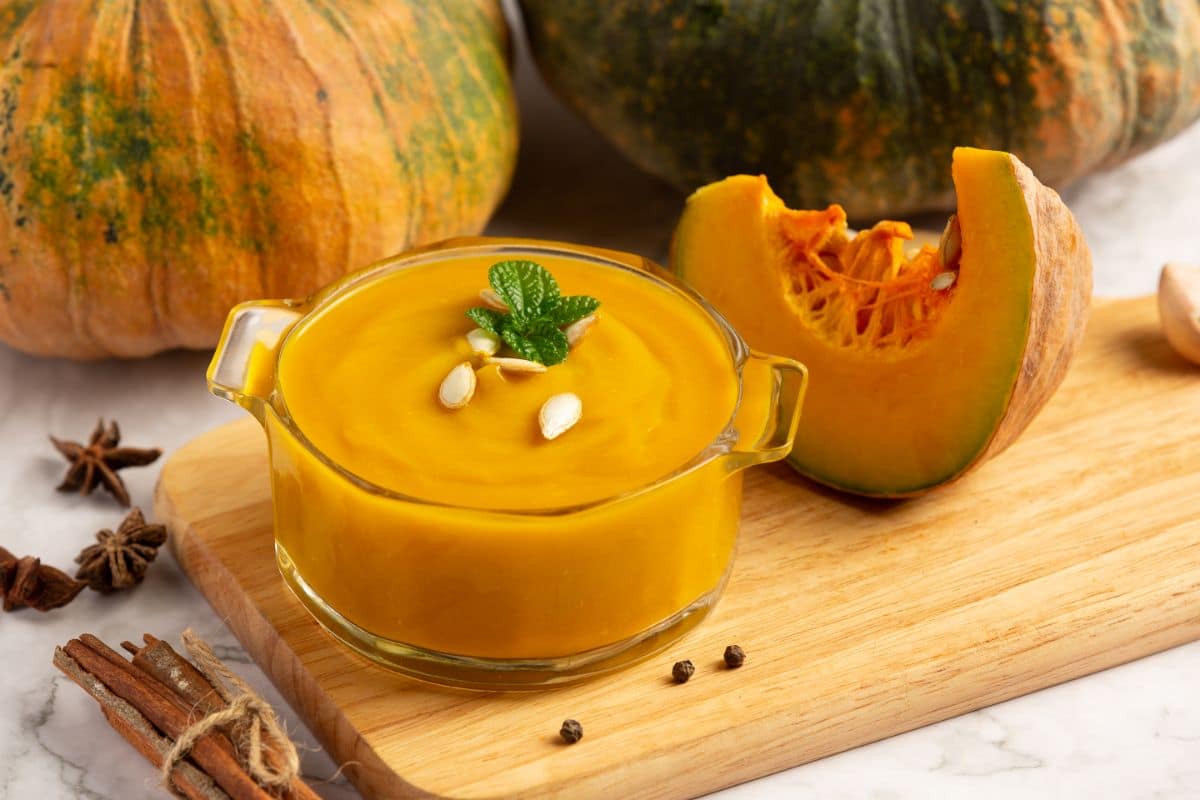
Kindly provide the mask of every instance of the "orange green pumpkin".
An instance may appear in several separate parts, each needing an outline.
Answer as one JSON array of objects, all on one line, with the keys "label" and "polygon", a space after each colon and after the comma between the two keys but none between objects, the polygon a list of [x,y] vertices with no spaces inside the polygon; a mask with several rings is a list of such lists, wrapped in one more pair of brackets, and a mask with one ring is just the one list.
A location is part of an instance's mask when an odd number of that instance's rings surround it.
[{"label": "orange green pumpkin", "polygon": [[1094,2],[966,0],[901,0],[891,3],[790,0],[521,0],[532,48],[542,72],[556,92],[643,169],[663,177],[684,191],[733,173],[764,173],[787,202],[806,209],[839,202],[854,220],[952,207],[953,193],[946,166],[956,145],[1013,151],[1046,183],[1059,188],[1090,172],[1116,164],[1172,136],[1200,116],[1200,4],[1193,0]]},{"label": "orange green pumpkin", "polygon": [[497,0],[263,2],[255,0],[13,0],[0,9],[0,340],[32,353],[76,357],[139,356],[174,347],[211,346],[231,305],[251,297],[304,295],[352,269],[406,247],[481,229],[508,186],[516,155],[517,131],[508,60],[508,32]]}]

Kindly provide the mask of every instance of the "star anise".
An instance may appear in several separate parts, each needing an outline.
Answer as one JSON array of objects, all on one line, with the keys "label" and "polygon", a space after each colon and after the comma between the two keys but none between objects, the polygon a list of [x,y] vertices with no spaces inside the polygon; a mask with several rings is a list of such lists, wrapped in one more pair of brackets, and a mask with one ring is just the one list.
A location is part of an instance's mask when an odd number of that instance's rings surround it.
[{"label": "star anise", "polygon": [[51,436],[50,439],[58,451],[72,464],[57,489],[61,491],[78,491],[85,495],[90,494],[98,485],[104,487],[122,506],[129,507],[130,499],[124,483],[116,471],[126,467],[149,465],[161,455],[161,449],[119,448],[120,432],[115,420],[105,426],[104,420],[100,418],[87,446],[74,442],[63,441]]},{"label": "star anise", "polygon": [[156,557],[158,548],[166,541],[167,536],[165,526],[146,523],[140,508],[134,508],[122,522],[115,533],[106,529],[96,533],[97,544],[85,548],[75,560],[80,565],[75,577],[86,582],[92,589],[106,594],[131,587],[141,582],[149,565]]},{"label": "star anise", "polygon": [[7,612],[26,607],[44,611],[64,606],[76,597],[87,584],[74,580],[62,571],[50,566],[42,565],[39,558],[28,556],[19,559],[0,546],[0,593],[3,597],[3,610]]}]

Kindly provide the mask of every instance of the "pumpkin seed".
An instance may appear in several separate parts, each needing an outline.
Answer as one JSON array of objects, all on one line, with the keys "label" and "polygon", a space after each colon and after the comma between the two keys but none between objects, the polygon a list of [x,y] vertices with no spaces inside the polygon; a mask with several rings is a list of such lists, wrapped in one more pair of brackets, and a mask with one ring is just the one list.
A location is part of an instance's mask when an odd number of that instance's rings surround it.
[{"label": "pumpkin seed", "polygon": [[489,356],[493,355],[500,350],[501,342],[500,338],[491,332],[479,328],[475,328],[466,334],[467,341],[473,352],[478,355]]},{"label": "pumpkin seed", "polygon": [[952,271],[944,271],[936,275],[931,281],[930,285],[933,290],[940,291],[950,288],[956,282],[957,273]]},{"label": "pumpkin seed", "polygon": [[943,269],[951,269],[960,261],[962,252],[961,232],[956,213],[952,214],[949,218],[943,232],[939,243],[938,252],[941,265]]},{"label": "pumpkin seed", "polygon": [[454,410],[460,409],[466,406],[472,398],[476,387],[476,375],[470,363],[463,362],[452,369],[443,380],[439,386],[438,395],[439,400],[444,407]]},{"label": "pumpkin seed", "polygon": [[569,346],[573,347],[581,340],[588,330],[593,325],[598,321],[598,314],[592,314],[582,318],[571,324],[564,330]]},{"label": "pumpkin seed", "polygon": [[536,374],[545,373],[548,368],[543,364],[533,361],[519,358],[509,357],[485,357],[484,361],[487,364],[495,365],[502,370],[513,373]]},{"label": "pumpkin seed", "polygon": [[495,310],[507,312],[509,309],[506,303],[491,289],[484,289],[480,291],[479,296],[485,305]]},{"label": "pumpkin seed", "polygon": [[576,424],[581,417],[582,409],[582,401],[575,393],[562,393],[551,396],[542,406],[539,412],[538,419],[543,437],[548,440],[552,440],[564,433]]}]

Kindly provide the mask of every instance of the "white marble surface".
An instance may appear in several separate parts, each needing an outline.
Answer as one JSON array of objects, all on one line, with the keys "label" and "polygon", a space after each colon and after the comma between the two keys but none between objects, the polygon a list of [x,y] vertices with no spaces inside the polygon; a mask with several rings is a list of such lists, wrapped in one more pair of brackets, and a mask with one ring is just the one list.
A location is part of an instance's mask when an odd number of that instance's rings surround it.
[{"label": "white marble surface", "polygon": [[[1199,798],[1200,789],[1200,642],[721,792],[721,800],[752,798],[1012,798]],[[219,652],[282,709],[296,738],[307,746],[304,769],[312,776],[329,776],[334,767],[167,554],[151,570],[144,585],[123,596],[103,597],[87,591],[69,608],[43,615],[28,611],[0,617],[0,798],[136,798],[160,796],[152,770],[103,722],[93,701],[51,668],[52,648],[86,629],[113,643],[148,631],[170,638],[190,624],[219,646]],[[26,357],[0,347],[0,543],[19,555],[34,553],[64,568],[97,528],[117,525],[121,512],[104,496],[81,498],[51,491],[63,467],[44,435],[84,437],[99,414],[120,419],[129,444],[175,448],[200,432],[238,416],[237,410],[207,395],[202,384],[206,354],[175,353],[139,362],[79,364]],[[590,242],[662,258],[681,198],[673,191],[637,173],[547,97],[522,58],[519,64],[525,135],[521,166],[511,195],[491,231]],[[1200,260],[1200,126],[1116,172],[1092,178],[1067,195],[1095,251],[1097,293],[1113,296],[1151,292],[1163,260]],[[124,472],[136,503],[148,508],[158,466]],[[317,785],[331,799],[357,796],[343,781]]]}]

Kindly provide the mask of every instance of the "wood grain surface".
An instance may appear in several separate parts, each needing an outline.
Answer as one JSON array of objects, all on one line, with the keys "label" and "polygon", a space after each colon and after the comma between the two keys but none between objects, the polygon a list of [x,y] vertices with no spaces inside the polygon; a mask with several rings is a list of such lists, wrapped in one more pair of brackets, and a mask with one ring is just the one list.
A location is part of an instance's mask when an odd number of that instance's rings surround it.
[{"label": "wood grain surface", "polygon": [[[251,419],[214,430],[176,452],[164,467],[156,498],[156,514],[170,526],[175,553],[186,571],[266,672],[367,797],[681,797],[697,795],[850,748],[1200,638],[1200,371],[1175,355],[1160,336],[1152,298],[1109,303],[1095,310],[1083,350],[1051,403],[1015,446],[959,482],[915,501],[869,502],[833,494],[807,483],[782,466],[755,469],[748,479],[737,563],[725,595],[710,618],[666,651],[614,675],[548,692],[504,695],[438,689],[385,671],[339,645],[311,619],[281,581],[274,564],[264,438]],[[565,716],[581,720],[586,736],[574,746],[560,744],[556,730]],[[670,665],[680,657],[694,660],[697,672],[686,686],[670,683]],[[739,671],[720,668],[722,650],[732,642],[744,647],[748,661]]]}]

